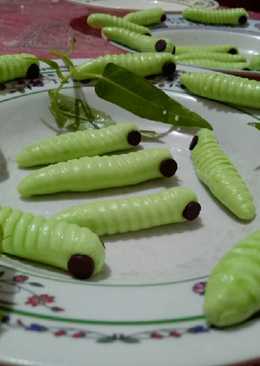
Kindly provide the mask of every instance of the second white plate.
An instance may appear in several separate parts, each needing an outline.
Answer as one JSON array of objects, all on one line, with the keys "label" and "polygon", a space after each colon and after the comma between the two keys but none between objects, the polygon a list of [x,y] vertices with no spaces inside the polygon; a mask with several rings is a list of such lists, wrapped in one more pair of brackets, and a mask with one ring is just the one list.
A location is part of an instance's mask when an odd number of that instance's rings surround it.
[{"label": "second white plate", "polygon": [[131,0],[127,1],[117,0],[72,0],[72,1],[84,4],[98,6],[96,7],[101,7],[121,9],[127,9],[137,10],[146,9],[154,7],[162,7],[165,11],[170,12],[182,12],[186,8],[190,6],[198,6],[208,8],[214,8],[218,7],[217,1],[211,0],[151,0]]}]

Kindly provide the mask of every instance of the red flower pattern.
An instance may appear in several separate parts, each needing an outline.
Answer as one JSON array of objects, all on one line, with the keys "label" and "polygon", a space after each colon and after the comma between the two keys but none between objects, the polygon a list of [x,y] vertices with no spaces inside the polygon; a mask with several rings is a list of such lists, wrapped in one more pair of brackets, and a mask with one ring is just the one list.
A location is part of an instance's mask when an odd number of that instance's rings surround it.
[{"label": "red flower pattern", "polygon": [[156,339],[160,339],[164,338],[162,334],[157,331],[153,331],[150,335],[150,337]]},{"label": "red flower pattern", "polygon": [[66,332],[65,331],[61,329],[62,330],[57,330],[56,332],[52,333],[57,337],[65,336],[66,334]]},{"label": "red flower pattern", "polygon": [[13,281],[17,283],[22,283],[26,282],[29,278],[28,276],[22,275],[17,275],[13,277]]},{"label": "red flower pattern", "polygon": [[34,307],[36,306],[49,304],[54,302],[54,297],[47,294],[42,294],[38,295],[34,295],[28,298],[25,304],[28,305],[30,305]]}]

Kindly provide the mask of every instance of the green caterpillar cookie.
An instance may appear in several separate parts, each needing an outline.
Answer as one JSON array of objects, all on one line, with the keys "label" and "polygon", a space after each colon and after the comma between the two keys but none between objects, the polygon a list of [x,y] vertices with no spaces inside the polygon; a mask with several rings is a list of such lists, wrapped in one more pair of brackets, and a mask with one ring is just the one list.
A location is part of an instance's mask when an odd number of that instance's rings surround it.
[{"label": "green caterpillar cookie", "polygon": [[30,167],[40,165],[50,164],[58,162],[65,161],[86,156],[100,155],[116,151],[120,151],[130,149],[139,144],[141,140],[141,135],[136,125],[132,123],[122,123],[99,129],[91,129],[63,134],[49,138],[25,147],[20,154],[16,157],[17,162],[20,167]]},{"label": "green caterpillar cookie", "polygon": [[110,40],[118,43],[140,52],[164,52],[175,53],[175,47],[171,40],[166,39],[162,39],[150,36],[145,35],[141,35],[135,32],[130,31],[122,28],[112,27],[106,27],[102,29],[102,35]]},{"label": "green caterpillar cookie", "polygon": [[35,195],[40,195],[59,192],[84,192],[106,188],[117,187],[132,185],[147,181],[155,178],[170,177],[175,174],[177,167],[177,163],[172,158],[170,151],[164,148],[158,149],[148,149],[136,152],[132,152],[125,154],[106,156],[85,157],[78,159],[51,165],[35,171],[27,177],[23,178],[18,186],[18,190],[22,197],[27,197]]},{"label": "green caterpillar cookie", "polygon": [[203,67],[207,68],[222,69],[233,69],[235,70],[248,69],[248,64],[245,62],[227,62],[217,61],[209,59],[194,59],[190,58],[190,59],[181,60],[177,61],[182,64],[189,65],[194,65]]},{"label": "green caterpillar cookie", "polygon": [[235,104],[237,105],[255,108],[260,108],[260,81],[252,80],[236,76],[223,74],[215,72],[207,73],[202,73],[190,72],[181,74],[181,83],[191,92],[197,95],[218,101]]},{"label": "green caterpillar cookie", "polygon": [[207,129],[201,129],[193,139],[190,146],[190,150],[192,150],[192,160],[197,174],[199,178],[209,189],[216,198],[236,216],[240,219],[245,220],[252,220],[255,216],[255,208],[252,196],[236,168],[227,156],[221,149],[213,132]]},{"label": "green caterpillar cookie", "polygon": [[206,288],[204,309],[207,320],[210,324],[220,327],[224,327],[234,325],[243,322],[255,313],[260,310],[260,275],[260,231],[256,231],[241,241],[224,255],[214,268],[210,275]]},{"label": "green caterpillar cookie", "polygon": [[224,25],[243,25],[247,22],[248,14],[245,9],[241,8],[225,9],[219,9],[213,10],[201,8],[193,7],[195,8],[189,8],[185,9],[182,13],[183,17],[191,21],[196,22],[207,24]]},{"label": "green caterpillar cookie", "polygon": [[3,229],[3,234],[2,247],[4,253],[31,260],[53,266],[70,272],[74,277],[84,279],[96,274],[102,270],[104,263],[104,247],[98,236],[86,228],[82,228],[73,224],[69,224],[65,222],[48,219],[28,213],[24,213],[18,210],[4,207],[0,208],[0,225]]},{"label": "green caterpillar cookie", "polygon": [[158,7],[154,7],[156,8],[147,9],[129,13],[124,18],[129,21],[136,24],[145,26],[149,26],[159,24],[165,21],[166,19],[166,14],[165,12],[162,8]]},{"label": "green caterpillar cookie", "polygon": [[4,83],[8,81],[23,77],[34,78],[39,76],[39,62],[37,57],[31,54],[21,53],[20,54],[8,55],[0,55],[0,83]]},{"label": "green caterpillar cookie", "polygon": [[101,200],[77,206],[67,209],[59,214],[56,218],[65,221],[89,228],[99,235],[122,233],[130,231],[134,231],[172,223],[176,223],[183,222],[187,220],[193,220],[200,214],[200,205],[197,201],[197,197],[189,188],[177,187],[150,194],[120,199]]},{"label": "green caterpillar cookie", "polygon": [[216,61],[234,63],[239,63],[243,62],[246,63],[246,58],[238,54],[233,55],[233,54],[218,52],[209,52],[201,51],[199,52],[191,51],[189,52],[185,52],[175,56],[176,61],[179,61],[190,60],[199,59],[212,61]]},{"label": "green caterpillar cookie", "polygon": [[91,27],[99,29],[101,29],[105,27],[117,27],[121,28],[141,34],[150,34],[150,32],[149,28],[139,25],[133,23],[129,21],[124,18],[102,13],[94,13],[87,17],[87,24]]},{"label": "green caterpillar cookie", "polygon": [[231,45],[211,45],[207,46],[177,46],[176,49],[176,54],[179,55],[185,53],[197,52],[196,53],[204,52],[225,53],[234,54],[238,54],[238,49],[235,47]]},{"label": "green caterpillar cookie", "polygon": [[71,70],[72,77],[76,80],[81,80],[90,79],[92,74],[102,74],[107,64],[112,63],[125,68],[130,71],[144,77],[162,74],[171,78],[176,69],[174,56],[172,54],[164,52],[162,53],[148,52],[146,53],[133,53],[114,55],[108,55],[99,57],[92,61],[83,64]]}]

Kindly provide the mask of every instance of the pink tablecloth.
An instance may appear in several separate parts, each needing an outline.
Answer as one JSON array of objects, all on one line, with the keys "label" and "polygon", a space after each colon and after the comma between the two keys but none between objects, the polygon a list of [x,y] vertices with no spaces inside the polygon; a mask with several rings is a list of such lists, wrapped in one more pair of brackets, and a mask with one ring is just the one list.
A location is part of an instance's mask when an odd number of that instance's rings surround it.
[{"label": "pink tablecloth", "polygon": [[[83,5],[66,0],[0,0],[0,54],[8,53],[27,52],[31,52],[41,56],[50,56],[48,50],[53,49],[66,50],[70,39],[75,36],[77,43],[73,57],[87,57],[91,58],[110,53],[120,53],[122,52],[102,39],[99,32],[87,27],[85,20],[88,14],[99,11],[122,15],[127,11],[107,9],[87,5]],[[234,0],[222,0],[223,5],[228,5],[229,2]],[[251,16],[260,18],[260,13],[252,13]]]},{"label": "pink tablecloth", "polygon": [[[118,53],[123,52],[112,46],[107,42],[100,38],[99,31],[93,30],[87,27],[85,23],[85,18],[89,13],[99,11],[105,12],[108,10],[105,9],[82,5],[64,0],[0,0],[0,54],[22,52],[32,52],[40,56],[45,56],[49,55],[48,50],[53,49],[66,50],[70,37],[75,37],[77,42],[76,48],[73,57],[94,57],[110,53]],[[114,14],[123,14],[124,12],[118,10],[110,11]],[[85,34],[81,33],[84,29]]]}]

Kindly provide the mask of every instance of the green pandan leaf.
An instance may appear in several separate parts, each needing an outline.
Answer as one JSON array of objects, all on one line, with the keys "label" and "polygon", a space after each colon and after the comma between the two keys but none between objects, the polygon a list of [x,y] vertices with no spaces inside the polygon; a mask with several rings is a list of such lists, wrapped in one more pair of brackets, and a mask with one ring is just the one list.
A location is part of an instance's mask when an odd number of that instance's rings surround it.
[{"label": "green pandan leaf", "polygon": [[109,115],[103,112],[91,107],[85,102],[84,105],[80,99],[79,103],[75,103],[75,98],[70,96],[65,95],[54,90],[49,90],[50,106],[50,110],[54,117],[58,126],[61,128],[65,128],[69,130],[81,130],[89,128],[101,128],[115,123]]},{"label": "green pandan leaf", "polygon": [[139,76],[123,68],[113,64],[108,64],[104,71],[103,76],[99,77],[95,87],[96,94],[100,97],[121,107],[141,117],[171,124],[177,127],[181,126],[190,127],[196,127],[212,129],[211,125],[207,121],[197,114],[191,111],[171,98],[165,93],[151,84],[150,82]]}]

